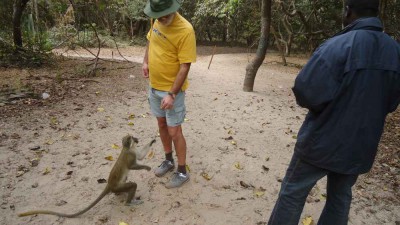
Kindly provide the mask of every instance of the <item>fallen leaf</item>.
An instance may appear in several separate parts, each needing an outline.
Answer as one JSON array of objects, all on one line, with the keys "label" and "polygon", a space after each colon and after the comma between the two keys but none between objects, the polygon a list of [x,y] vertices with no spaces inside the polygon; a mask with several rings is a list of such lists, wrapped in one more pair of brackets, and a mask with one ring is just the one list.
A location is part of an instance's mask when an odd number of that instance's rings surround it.
[{"label": "fallen leaf", "polygon": [[129,127],[130,126],[134,126],[134,123],[132,122],[128,122]]},{"label": "fallen leaf", "polygon": [[130,225],[127,223],[123,222],[119,222],[119,225]]},{"label": "fallen leaf", "polygon": [[98,95],[102,92],[96,91],[95,94]]},{"label": "fallen leaf", "polygon": [[97,108],[97,111],[100,112],[104,112],[105,110],[106,109],[99,107],[101,108]]},{"label": "fallen leaf", "polygon": [[184,121],[189,121],[189,119],[185,118],[184,117]]},{"label": "fallen leaf", "polygon": [[121,147],[116,144],[113,144],[112,147],[114,149],[119,149]]},{"label": "fallen leaf", "polygon": [[152,150],[148,153],[147,158],[150,159],[154,158],[155,153],[154,152],[153,150]]},{"label": "fallen leaf", "polygon": [[100,179],[98,179],[97,182],[100,183],[107,183],[106,179],[102,178]]},{"label": "fallen leaf", "polygon": [[231,141],[232,146],[233,145],[237,145],[236,141]]},{"label": "fallen leaf", "polygon": [[147,116],[144,114],[141,115],[142,118],[146,118]]},{"label": "fallen leaf", "polygon": [[204,172],[202,172],[201,175],[204,179],[208,180],[208,181],[212,179],[212,178],[208,173]]},{"label": "fallen leaf", "polygon": [[57,125],[58,123],[58,121],[56,117],[51,117],[50,121],[52,125]]},{"label": "fallen leaf", "polygon": [[297,135],[293,135],[292,137],[293,139],[297,139]]},{"label": "fallen leaf", "polygon": [[41,174],[45,175],[50,173],[50,169],[48,168],[46,168],[44,172]]},{"label": "fallen leaf", "polygon": [[64,200],[61,200],[57,201],[55,205],[57,206],[61,206],[67,204],[68,202]]},{"label": "fallen leaf", "polygon": [[110,155],[110,156],[105,157],[106,160],[113,161],[113,156]]},{"label": "fallen leaf", "polygon": [[251,185],[249,185],[243,181],[241,181],[239,182],[242,187],[247,188],[251,187]]},{"label": "fallen leaf", "polygon": [[134,114],[129,114],[128,119],[132,120],[136,117],[135,116]]},{"label": "fallen leaf", "polygon": [[185,165],[186,170],[189,172],[191,171],[189,166],[187,165]]},{"label": "fallen leaf", "polygon": [[240,170],[244,169],[243,168],[240,164],[241,163],[237,162],[233,165],[236,166],[234,167]]},{"label": "fallen leaf", "polygon": [[35,151],[40,150],[41,147],[39,146],[34,146],[29,148],[30,150]]},{"label": "fallen leaf", "polygon": [[265,193],[266,192],[261,189],[257,189],[259,190],[255,189],[254,192],[254,196],[258,197],[262,197]]},{"label": "fallen leaf", "polygon": [[25,174],[25,172],[23,171],[17,171],[17,173],[16,177],[19,177]]},{"label": "fallen leaf", "polygon": [[46,141],[45,144],[50,145],[54,144],[54,141],[50,139]]},{"label": "fallen leaf", "polygon": [[313,220],[311,216],[308,216],[302,220],[302,224],[305,225],[313,225],[314,224]]},{"label": "fallen leaf", "polygon": [[269,170],[269,168],[263,165],[262,166],[263,170],[266,172],[270,171]]},{"label": "fallen leaf", "polygon": [[232,135],[236,134],[236,131],[232,130],[230,130],[229,129],[228,134],[234,134]]}]

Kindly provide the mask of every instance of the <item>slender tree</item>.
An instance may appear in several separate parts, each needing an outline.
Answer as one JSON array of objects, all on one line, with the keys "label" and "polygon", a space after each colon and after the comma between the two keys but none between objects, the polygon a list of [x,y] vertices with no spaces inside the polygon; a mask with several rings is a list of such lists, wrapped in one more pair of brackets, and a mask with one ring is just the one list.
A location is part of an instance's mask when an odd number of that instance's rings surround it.
[{"label": "slender tree", "polygon": [[268,40],[270,31],[271,21],[271,12],[272,0],[262,0],[261,11],[261,35],[255,58],[247,65],[245,78],[244,80],[243,91],[248,92],[252,92],[253,90],[255,78],[258,70],[265,58],[266,53],[268,45]]},{"label": "slender tree", "polygon": [[13,8],[13,35],[14,45],[18,47],[22,48],[22,37],[21,24],[21,20],[23,12],[24,11],[29,0],[15,0]]}]

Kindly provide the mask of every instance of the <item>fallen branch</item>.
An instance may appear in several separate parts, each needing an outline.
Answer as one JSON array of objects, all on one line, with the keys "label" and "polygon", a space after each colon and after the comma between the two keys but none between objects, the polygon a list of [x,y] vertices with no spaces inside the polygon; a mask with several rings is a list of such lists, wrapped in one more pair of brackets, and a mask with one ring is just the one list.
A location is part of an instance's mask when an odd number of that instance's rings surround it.
[{"label": "fallen branch", "polygon": [[98,51],[95,59],[95,63],[92,69],[88,74],[90,76],[94,76],[96,72],[99,60],[99,56],[101,48],[101,41],[98,35],[96,28],[91,24],[90,25],[94,31],[98,42]]},{"label": "fallen branch", "polygon": [[113,40],[117,49],[118,52],[121,57],[128,62],[130,61],[124,57],[121,53],[119,49],[118,45],[115,39],[115,37],[113,37]]},{"label": "fallen branch", "polygon": [[216,51],[216,44],[213,49],[212,57],[211,58],[209,63],[208,68],[209,69],[213,59],[214,55]]},{"label": "fallen branch", "polygon": [[45,75],[39,77],[50,79],[56,80],[59,79],[61,80],[61,82],[66,80],[79,81],[85,82],[89,82],[102,83],[99,81],[91,79],[75,78],[61,78],[53,77]]}]

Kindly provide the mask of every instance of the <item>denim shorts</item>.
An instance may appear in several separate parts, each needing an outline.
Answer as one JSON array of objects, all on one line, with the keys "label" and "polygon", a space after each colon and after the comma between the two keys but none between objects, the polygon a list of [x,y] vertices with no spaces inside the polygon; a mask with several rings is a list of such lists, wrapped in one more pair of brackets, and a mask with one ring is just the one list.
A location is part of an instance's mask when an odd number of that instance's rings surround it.
[{"label": "denim shorts", "polygon": [[175,96],[174,105],[172,109],[167,109],[165,110],[160,108],[162,99],[167,95],[168,95],[168,92],[162,91],[157,90],[150,87],[149,88],[149,92],[148,99],[150,107],[152,114],[156,117],[165,117],[167,122],[167,126],[173,127],[181,125],[184,121],[186,113],[185,100],[185,92],[181,91]]}]

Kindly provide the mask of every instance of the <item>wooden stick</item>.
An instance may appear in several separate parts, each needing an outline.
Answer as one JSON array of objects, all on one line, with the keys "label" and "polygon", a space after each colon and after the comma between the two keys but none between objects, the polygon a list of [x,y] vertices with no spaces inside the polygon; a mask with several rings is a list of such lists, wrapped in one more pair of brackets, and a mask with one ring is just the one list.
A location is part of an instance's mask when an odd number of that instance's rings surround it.
[{"label": "wooden stick", "polygon": [[214,55],[216,51],[216,44],[213,49],[212,57],[211,57],[208,67],[209,70],[210,68],[210,66],[212,62]]}]

